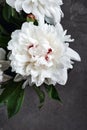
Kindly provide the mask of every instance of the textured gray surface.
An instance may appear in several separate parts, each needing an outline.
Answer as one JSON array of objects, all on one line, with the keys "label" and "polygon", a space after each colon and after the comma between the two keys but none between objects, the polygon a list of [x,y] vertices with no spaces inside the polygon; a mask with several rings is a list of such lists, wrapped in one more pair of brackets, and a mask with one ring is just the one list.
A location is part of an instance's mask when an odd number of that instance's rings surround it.
[{"label": "textured gray surface", "polygon": [[17,115],[9,120],[7,118],[6,111],[4,107],[0,108],[0,130],[87,130],[87,4],[86,0],[64,0],[64,4],[62,7],[63,11],[65,14],[64,20],[63,18],[62,23],[65,29],[69,29],[68,33],[73,34],[71,35],[75,38],[75,42],[70,44],[71,47],[77,51],[80,55],[82,59],[82,63],[77,63],[74,65],[74,69],[70,72],[68,81],[65,87],[63,87],[59,85],[57,87],[59,90],[59,92],[63,101],[63,105],[58,104],[58,103],[48,99],[46,96],[46,100],[44,106],[40,111],[38,108],[38,100],[37,96],[33,90],[32,88],[27,88],[26,91],[25,101],[21,110]]}]

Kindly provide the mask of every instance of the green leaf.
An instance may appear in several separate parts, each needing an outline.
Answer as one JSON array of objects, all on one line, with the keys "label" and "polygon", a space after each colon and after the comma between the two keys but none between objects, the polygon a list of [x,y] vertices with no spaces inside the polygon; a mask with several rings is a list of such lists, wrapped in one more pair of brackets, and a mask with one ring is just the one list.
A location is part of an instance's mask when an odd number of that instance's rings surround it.
[{"label": "green leaf", "polygon": [[11,81],[10,83],[9,83],[5,85],[4,84],[4,89],[1,95],[0,96],[0,104],[5,102],[8,98],[13,92],[16,88],[14,85],[14,83],[13,85]]},{"label": "green leaf", "polygon": [[22,82],[16,83],[12,81],[9,81],[8,84],[3,85],[2,88],[3,89],[4,89],[1,95],[0,96],[0,104],[1,104],[5,103],[7,106],[8,116],[9,118],[16,114],[20,109],[23,102],[24,96],[24,89],[22,89],[21,85],[22,87]]},{"label": "green leaf", "polygon": [[0,46],[3,47],[7,47],[8,41],[9,43],[10,37],[8,36],[4,36],[0,35]]},{"label": "green leaf", "polygon": [[7,106],[8,116],[9,118],[15,115],[20,109],[22,105],[24,98],[24,88],[23,90],[20,86],[18,87],[17,87],[15,91],[10,95],[7,102]]},{"label": "green leaf", "polygon": [[39,98],[40,102],[39,108],[41,108],[43,105],[45,98],[45,94],[44,93],[40,88],[40,87],[33,86],[33,87],[37,94]]},{"label": "green leaf", "polygon": [[0,26],[0,35],[8,35],[8,33],[2,26],[1,24]]},{"label": "green leaf", "polygon": [[12,28],[12,25],[15,31],[15,28],[20,29],[22,24],[22,23],[26,21],[26,17],[24,12],[22,11],[19,13],[14,9],[8,5],[6,4],[5,4],[2,9],[2,13],[1,11],[2,15],[2,17],[5,22],[10,25],[11,25]]},{"label": "green leaf", "polygon": [[17,13],[15,9],[12,8],[11,10],[12,14],[11,12],[12,17],[17,17]]},{"label": "green leaf", "polygon": [[48,85],[50,86],[46,85],[45,87],[46,91],[47,92],[49,97],[55,100],[57,100],[61,102],[61,100],[59,96],[58,92],[54,86],[52,85]]},{"label": "green leaf", "polygon": [[6,3],[3,9],[3,18],[7,21],[9,21],[12,15],[12,8],[8,5]]}]

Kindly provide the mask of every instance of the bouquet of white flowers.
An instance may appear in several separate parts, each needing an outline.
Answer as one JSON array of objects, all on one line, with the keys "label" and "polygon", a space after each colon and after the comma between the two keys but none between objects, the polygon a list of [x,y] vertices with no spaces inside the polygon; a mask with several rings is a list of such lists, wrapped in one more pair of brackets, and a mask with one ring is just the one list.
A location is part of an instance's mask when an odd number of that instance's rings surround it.
[{"label": "bouquet of white flowers", "polygon": [[24,96],[25,87],[28,86],[32,86],[33,88],[36,92],[40,100],[40,104],[39,107],[41,108],[43,105],[45,98],[45,94],[41,87],[43,85],[46,91],[50,98],[57,100],[61,102],[58,92],[55,87],[56,84],[65,85],[67,81],[68,75],[68,70],[73,68],[73,60],[80,61],[81,61],[81,59],[78,53],[69,47],[69,42],[73,42],[74,40],[75,39],[71,39],[71,36],[66,34],[68,30],[63,30],[63,28],[60,22],[61,22],[61,17],[63,17],[63,13],[61,9],[61,5],[63,4],[62,0],[22,0],[6,0],[1,7],[0,13],[0,20],[1,18],[0,27],[0,90],[2,91],[0,95],[0,104],[6,104],[8,113],[8,117],[11,117],[17,113],[20,109],[23,102]]}]

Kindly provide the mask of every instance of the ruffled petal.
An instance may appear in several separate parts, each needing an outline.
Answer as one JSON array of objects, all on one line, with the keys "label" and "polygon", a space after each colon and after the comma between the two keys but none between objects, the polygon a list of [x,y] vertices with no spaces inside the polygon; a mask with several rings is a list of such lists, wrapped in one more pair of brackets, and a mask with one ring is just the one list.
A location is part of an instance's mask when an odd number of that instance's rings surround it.
[{"label": "ruffled petal", "polygon": [[78,61],[81,61],[81,58],[79,54],[75,51],[70,48],[67,49],[67,54],[70,58],[70,59]]}]

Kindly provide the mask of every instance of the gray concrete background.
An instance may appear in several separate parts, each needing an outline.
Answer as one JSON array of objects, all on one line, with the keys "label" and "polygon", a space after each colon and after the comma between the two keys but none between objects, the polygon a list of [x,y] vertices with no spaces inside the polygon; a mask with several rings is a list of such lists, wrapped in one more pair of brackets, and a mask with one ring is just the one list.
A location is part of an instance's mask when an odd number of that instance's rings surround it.
[{"label": "gray concrete background", "polygon": [[8,120],[7,117],[6,113],[6,109],[3,107],[0,108],[0,130],[87,130],[87,0],[64,0],[64,4],[62,7],[63,11],[65,15],[64,19],[62,19],[62,23],[64,27],[64,29],[68,29],[68,33],[71,34],[75,38],[75,42],[70,44],[71,47],[77,51],[80,55],[82,59],[82,63],[75,63],[74,68],[71,72],[70,72],[68,81],[65,87],[59,86],[61,85],[56,86],[59,91],[61,97],[63,101],[63,105],[51,100],[47,97],[44,106],[40,111],[38,107],[39,102],[37,96],[33,90],[32,88],[26,88],[26,91],[24,103],[22,108],[20,112],[14,117]]}]

